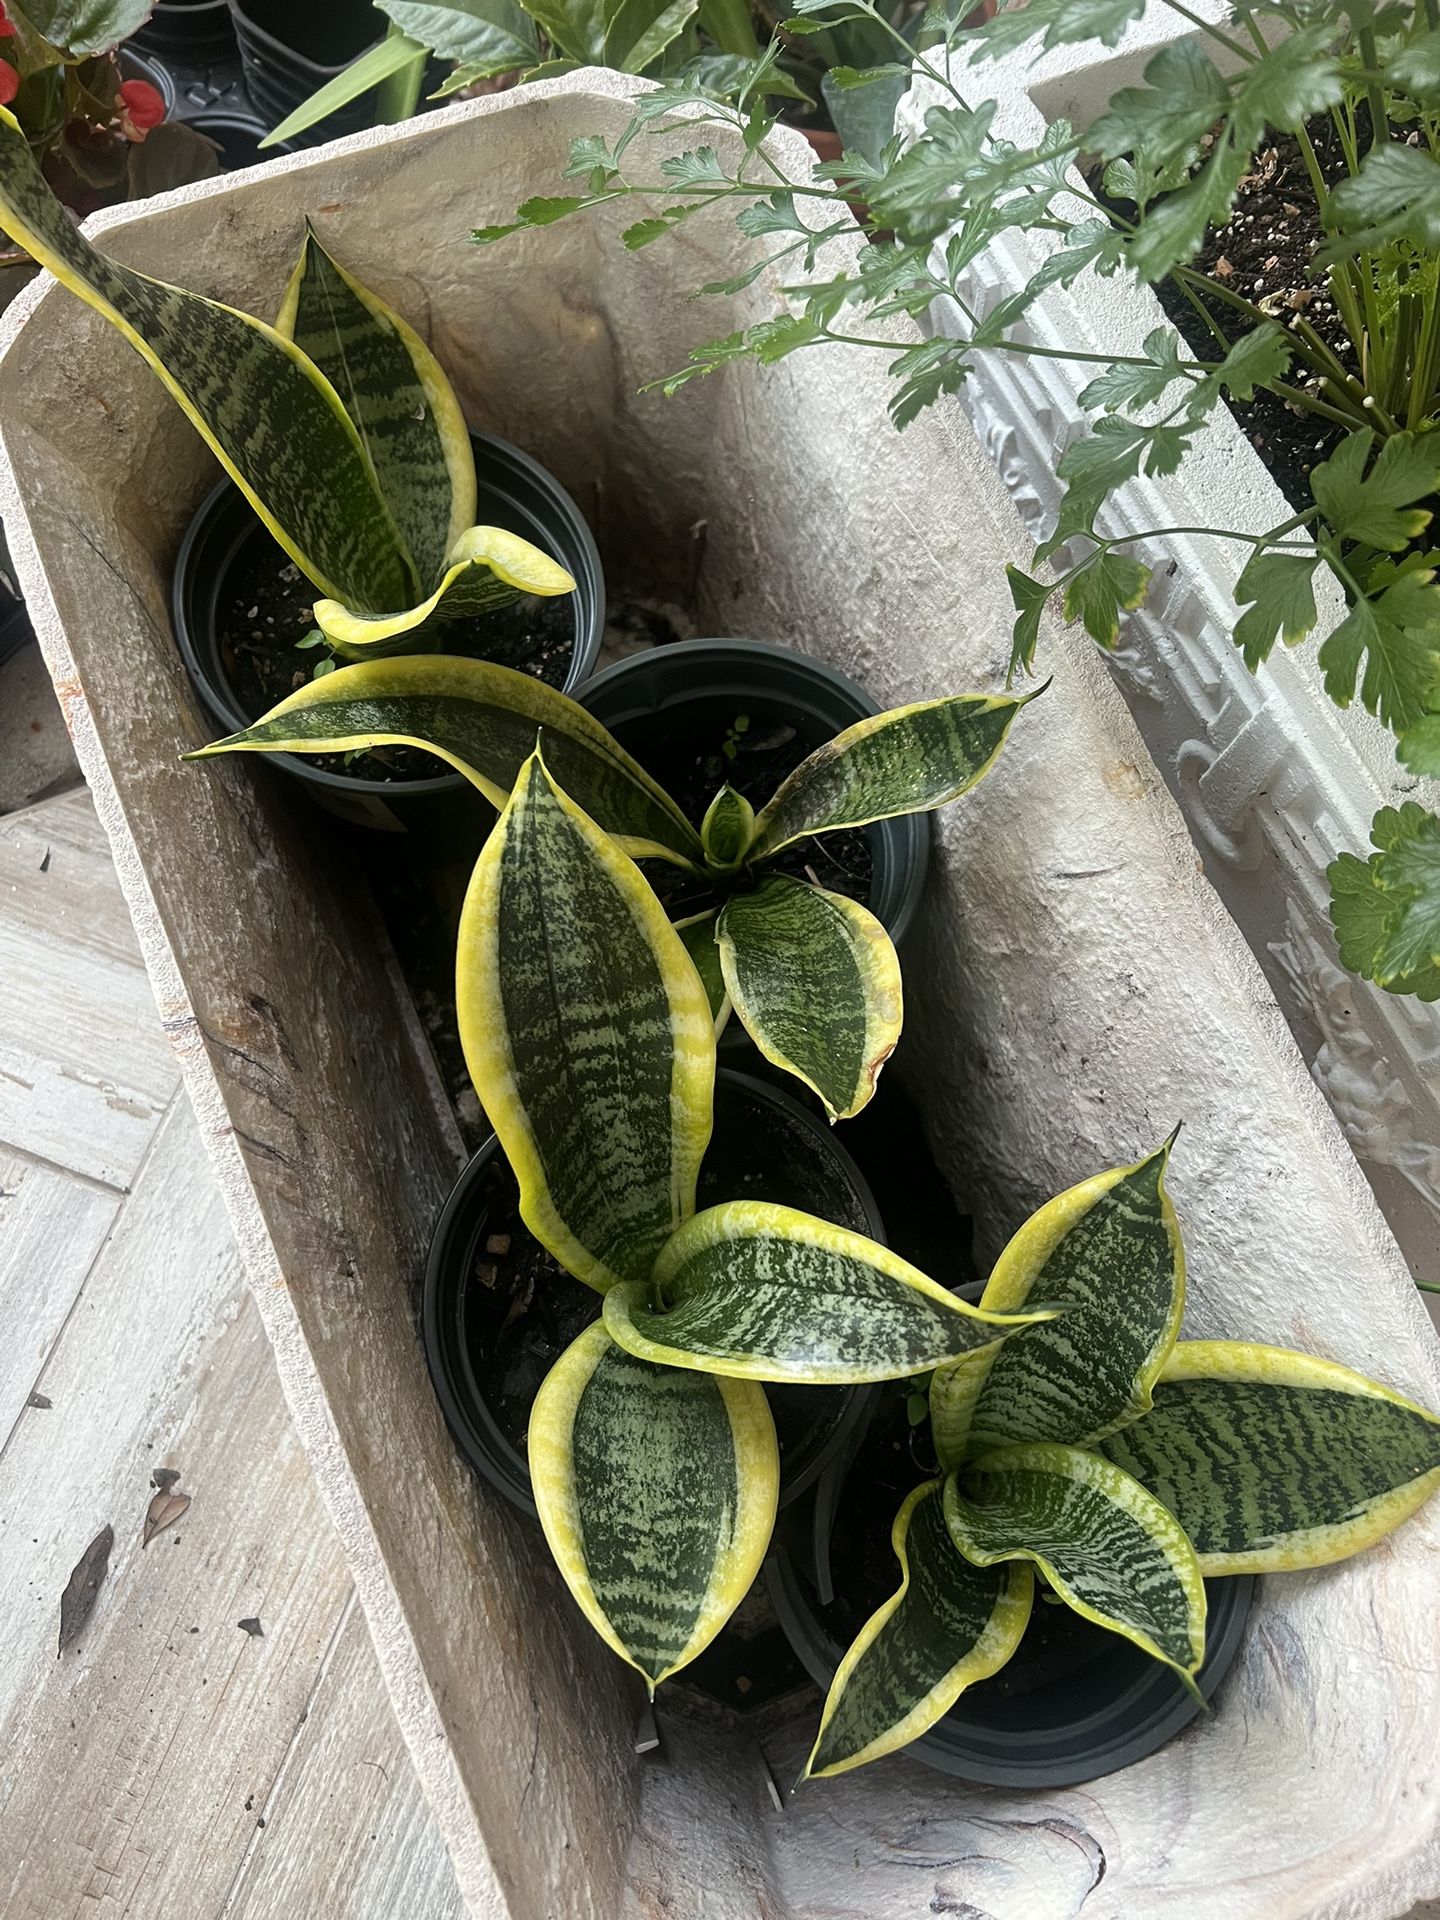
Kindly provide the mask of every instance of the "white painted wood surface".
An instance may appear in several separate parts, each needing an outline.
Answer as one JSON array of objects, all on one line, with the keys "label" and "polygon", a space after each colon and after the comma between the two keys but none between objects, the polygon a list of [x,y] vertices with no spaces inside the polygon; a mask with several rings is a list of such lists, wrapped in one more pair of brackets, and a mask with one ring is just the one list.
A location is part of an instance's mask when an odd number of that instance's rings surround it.
[{"label": "white painted wood surface", "polygon": [[[0,1108],[0,1612],[6,1643],[0,1683],[0,1915],[13,1920],[456,1920],[463,1911],[449,1864],[388,1703],[340,1549],[296,1438],[201,1141],[156,1015],[90,798],[82,790],[0,821],[0,1031],[8,1058],[87,1064],[104,1053],[118,1085],[146,1088],[144,1115],[95,1102],[93,1079],[35,1075]],[[58,1599],[73,1564],[107,1521],[116,1534],[107,1577],[87,1625],[57,1660]],[[192,1506],[144,1548],[140,1542],[155,1467],[175,1467]]]}]

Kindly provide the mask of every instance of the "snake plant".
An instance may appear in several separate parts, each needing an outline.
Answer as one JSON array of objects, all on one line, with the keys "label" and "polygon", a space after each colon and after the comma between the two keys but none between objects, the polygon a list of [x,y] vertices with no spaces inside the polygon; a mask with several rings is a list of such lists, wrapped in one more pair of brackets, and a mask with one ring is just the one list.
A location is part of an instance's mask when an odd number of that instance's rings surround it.
[{"label": "snake plant", "polygon": [[518,1180],[523,1221],[568,1272],[597,1291],[598,1317],[553,1364],[533,1404],[528,1443],[532,1487],[546,1538],[575,1600],[604,1640],[654,1686],[692,1660],[721,1628],[753,1580],[768,1545],[778,1494],[775,1426],[760,1381],[842,1383],[901,1377],[990,1347],[1040,1312],[998,1313],[969,1306],[877,1243],[806,1214],[768,1203],[732,1202],[695,1213],[697,1175],[710,1137],[716,1041],[708,999],[680,938],[633,860],[563,791],[536,749],[517,770],[509,799],[478,861],[462,912],[456,962],[460,1039],[477,1092]]},{"label": "snake plant", "polygon": [[1058,1317],[934,1370],[929,1387],[930,1426],[940,1471],[906,1498],[891,1531],[901,1584],[863,1627],[836,1672],[805,1775],[836,1775],[902,1747],[932,1726],[970,1685],[997,1672],[1017,1649],[1030,1617],[1037,1574],[1060,1602],[1168,1664],[1191,1687],[1205,1652],[1206,1575],[1293,1571],[1354,1555],[1396,1527],[1440,1485],[1440,1419],[1343,1366],[1300,1353],[1240,1342],[1178,1340],[1186,1280],[1182,1236],[1164,1183],[1170,1143],[1143,1160],[1093,1177],[1042,1206],[1004,1250],[981,1297],[984,1310],[1013,1313],[1040,1298],[1062,1309]]},{"label": "snake plant", "polygon": [[335,652],[356,659],[441,643],[445,627],[532,595],[568,594],[575,582],[550,556],[506,530],[473,525],[477,494],[473,454],[459,403],[437,361],[412,327],[335,262],[308,229],[275,325],[136,272],[100,254],[78,230],[46,185],[15,117],[0,107],[0,228],[120,331],[150,364],[287,554],[319,591],[313,618]]},{"label": "snake plant", "polygon": [[[680,924],[685,944],[707,986],[718,1030],[732,1008],[763,1054],[816,1091],[833,1120],[853,1116],[865,1106],[902,1029],[902,979],[894,946],[878,918],[856,901],[774,869],[775,857],[810,836],[942,806],[972,788],[991,768],[1025,699],[965,694],[905,706],[855,724],[809,755],[758,813],[728,784],[715,796],[698,830],[595,720],[566,697],[489,665],[456,659],[410,658],[348,666],[287,698],[257,723],[205,750],[327,753],[401,741],[436,753],[469,777],[494,804],[501,806],[539,725],[560,779],[582,782],[571,791],[630,854],[676,865],[708,883],[715,904]],[[592,786],[598,768],[607,772],[603,791]]]}]

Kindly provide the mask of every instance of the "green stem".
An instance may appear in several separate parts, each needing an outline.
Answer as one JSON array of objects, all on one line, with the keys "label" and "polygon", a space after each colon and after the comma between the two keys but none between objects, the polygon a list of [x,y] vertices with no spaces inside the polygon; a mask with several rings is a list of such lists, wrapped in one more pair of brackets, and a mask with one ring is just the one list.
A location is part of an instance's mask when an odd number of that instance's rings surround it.
[{"label": "green stem", "polygon": [[[1039,357],[1080,364],[1097,364],[1109,367],[1124,365],[1150,368],[1155,364],[1143,356],[1137,356],[1044,347],[1030,343],[1000,339],[978,350],[1012,352],[1031,357]],[[826,328],[825,337],[836,342],[894,352],[903,351],[903,343],[894,340],[851,334],[843,334]],[[1219,363],[1181,362],[1176,363],[1180,372],[1213,373]],[[954,344],[958,351],[968,351],[974,346],[974,342],[956,338]]]},{"label": "green stem", "polygon": [[1314,543],[1283,543],[1280,536],[1307,524],[1319,514],[1319,508],[1313,508],[1259,535],[1237,530],[1230,530],[1201,525],[1197,526],[1181,525],[1158,527],[1111,537],[1092,535],[1102,547],[1108,548],[1161,537],[1180,536],[1206,536],[1246,543],[1254,547],[1272,547],[1287,551],[1311,551]]},{"label": "green stem", "polygon": [[1366,94],[1371,116],[1371,137],[1370,148],[1372,152],[1388,139],[1388,112],[1379,82],[1370,75],[1378,68],[1378,50],[1373,25],[1361,25],[1358,36],[1362,57],[1371,73],[1366,76]]},{"label": "green stem", "polygon": [[[414,115],[418,106],[424,74],[429,55],[423,47],[405,64],[392,73],[379,84],[376,91],[376,124],[397,124],[407,120]],[[386,38],[403,37],[399,28],[392,21]]]},{"label": "green stem", "polygon": [[1196,27],[1208,37],[1225,47],[1246,65],[1255,64],[1255,55],[1241,43],[1233,38],[1177,0],[1165,0],[1165,4]]}]

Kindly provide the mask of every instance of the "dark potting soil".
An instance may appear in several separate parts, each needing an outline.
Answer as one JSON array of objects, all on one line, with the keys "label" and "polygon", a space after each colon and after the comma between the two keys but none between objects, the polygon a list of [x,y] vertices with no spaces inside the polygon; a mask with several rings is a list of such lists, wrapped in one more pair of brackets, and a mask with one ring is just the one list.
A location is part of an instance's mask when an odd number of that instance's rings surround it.
[{"label": "dark potting soil", "polygon": [[[1323,277],[1312,277],[1308,265],[1324,240],[1316,196],[1295,135],[1282,132],[1255,159],[1252,170],[1242,177],[1230,221],[1209,233],[1192,265],[1253,302],[1285,326],[1301,313],[1351,373],[1359,374],[1355,355]],[[1260,391],[1251,402],[1229,402],[1233,415],[1296,510],[1311,505],[1308,471],[1332,452],[1347,429],[1295,408],[1279,396]],[[1217,358],[1218,344],[1177,283],[1168,278],[1154,289],[1165,312],[1197,358]],[[1343,155],[1332,122],[1322,114],[1311,121],[1307,129],[1326,183],[1344,177]],[[1203,302],[1231,340],[1250,323],[1214,295],[1204,294]],[[1302,383],[1305,371],[1292,362],[1289,383]],[[1368,145],[1368,117],[1361,113],[1361,146]]]},{"label": "dark potting soil", "polygon": [[[785,780],[812,752],[791,726],[755,722],[739,709],[726,725],[697,739],[693,733],[678,742],[668,737],[629,748],[697,827],[720,788],[728,783],[759,812]],[[851,828],[802,840],[766,862],[766,872],[780,872],[865,904],[870,896],[874,865],[865,831]],[[647,877],[674,920],[716,903],[714,887],[665,862],[646,862]]]},{"label": "dark potting soil", "polygon": [[[474,1274],[481,1286],[470,1291],[479,1312],[467,1329],[475,1371],[491,1412],[510,1443],[523,1455],[530,1413],[536,1393],[554,1361],[600,1312],[600,1296],[566,1273],[520,1222],[516,1179],[499,1156],[486,1173],[492,1209]],[[715,1137],[701,1169],[697,1200],[699,1209],[730,1199],[771,1200],[793,1205],[859,1232],[867,1226],[864,1210],[813,1135],[723,1081],[717,1088]],[[773,1386],[766,1389],[775,1417],[782,1462],[826,1411],[839,1408],[836,1389]]]},{"label": "dark potting soil", "polygon": [[[296,646],[311,630],[316,589],[273,542],[255,539],[242,549],[225,583],[227,600],[217,610],[221,660],[235,697],[247,718],[253,721],[308,682],[325,649]],[[574,648],[574,617],[569,596],[541,599],[530,597],[477,620],[456,623],[444,634],[444,653],[482,659],[524,671],[556,688],[563,687]],[[432,778],[448,769],[432,755],[407,747],[377,747],[363,754],[306,756],[314,766],[378,782]]]},{"label": "dark potting soil", "polygon": [[[831,1545],[831,1569],[836,1598],[827,1606],[816,1606],[818,1617],[841,1650],[849,1646],[872,1615],[899,1586],[900,1570],[890,1542],[894,1518],[905,1498],[938,1471],[926,1420],[913,1427],[908,1414],[909,1387],[903,1382],[886,1387],[853,1463],[838,1503]],[[1004,1668],[970,1690],[970,1696],[1016,1698],[1071,1674],[1116,1651],[1116,1636],[1086,1620],[1055,1599],[1037,1577],[1035,1603],[1022,1643]]]}]

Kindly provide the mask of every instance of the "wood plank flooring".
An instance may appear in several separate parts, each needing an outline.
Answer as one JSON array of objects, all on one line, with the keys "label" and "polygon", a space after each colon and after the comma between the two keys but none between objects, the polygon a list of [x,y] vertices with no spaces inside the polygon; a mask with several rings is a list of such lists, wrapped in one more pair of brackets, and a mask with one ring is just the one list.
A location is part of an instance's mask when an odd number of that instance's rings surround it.
[{"label": "wood plank flooring", "polygon": [[[0,819],[0,1617],[6,1625],[0,1696],[0,1914],[18,1920],[460,1920],[464,1910],[442,1845],[394,1722],[336,1539],[316,1495],[149,990],[88,795],[80,787]],[[107,1574],[85,1626],[57,1658],[60,1596],[75,1562],[106,1524],[115,1532]],[[192,1504],[144,1546],[141,1539],[158,1469]]]}]

